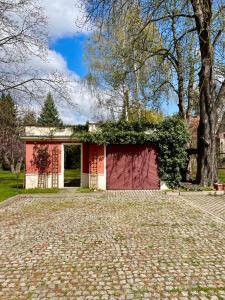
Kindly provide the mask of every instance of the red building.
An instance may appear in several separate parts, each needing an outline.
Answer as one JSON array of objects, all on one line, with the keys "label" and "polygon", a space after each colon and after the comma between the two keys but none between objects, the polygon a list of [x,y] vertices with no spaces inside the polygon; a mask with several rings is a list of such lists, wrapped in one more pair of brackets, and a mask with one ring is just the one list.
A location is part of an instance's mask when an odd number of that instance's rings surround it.
[{"label": "red building", "polygon": [[[22,138],[26,144],[26,188],[34,188],[38,187],[49,188],[55,187],[64,188],[64,149],[66,145],[78,145],[80,148],[80,164],[81,168],[80,183],[80,187],[87,187],[104,190],[109,189],[119,190],[126,189],[158,189],[163,188],[158,175],[157,150],[154,145],[102,145],[83,143],[79,142],[73,136],[73,128],[67,127],[62,129],[50,127],[38,127],[30,126],[25,128],[25,134]],[[95,130],[94,125],[90,125],[89,130]]]}]

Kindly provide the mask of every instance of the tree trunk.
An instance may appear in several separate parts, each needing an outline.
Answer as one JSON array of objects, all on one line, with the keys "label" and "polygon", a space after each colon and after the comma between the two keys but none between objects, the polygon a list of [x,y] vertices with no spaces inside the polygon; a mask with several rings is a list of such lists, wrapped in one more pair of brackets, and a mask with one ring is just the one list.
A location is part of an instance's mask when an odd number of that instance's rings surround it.
[{"label": "tree trunk", "polygon": [[183,62],[182,51],[180,43],[177,39],[176,28],[176,19],[174,18],[172,18],[172,26],[173,38],[175,46],[176,56],[177,58],[176,63],[176,67],[178,86],[178,104],[179,112],[180,116],[184,119],[186,118],[185,109],[185,105],[184,100],[185,96],[184,87],[184,75]]},{"label": "tree trunk", "polygon": [[178,65],[178,69],[177,73],[178,79],[178,101],[179,113],[182,118],[185,119],[186,115],[185,115],[184,98],[184,82],[183,71],[179,63]]},{"label": "tree trunk", "polygon": [[127,89],[126,89],[124,93],[123,103],[122,112],[122,119],[128,121],[129,119],[129,93]]},{"label": "tree trunk", "polygon": [[15,173],[15,171],[14,164],[11,164],[10,167],[11,173]]},{"label": "tree trunk", "polygon": [[[186,116],[187,124],[190,125],[192,116],[194,100],[194,83],[195,67],[195,63],[193,58],[190,58],[190,68],[189,72],[188,89],[188,103],[187,107]],[[190,51],[190,56],[191,54],[191,49]]]},{"label": "tree trunk", "polygon": [[[205,186],[212,186],[217,179],[216,149],[216,117],[213,105],[208,104],[213,101],[213,96],[210,92],[210,82],[204,82],[208,76],[205,73],[200,80],[201,84],[200,97],[200,120],[198,130],[198,155],[197,164],[198,162],[196,180],[198,184]],[[206,71],[202,70],[201,73]]]},{"label": "tree trunk", "polygon": [[199,98],[200,110],[200,120],[198,130],[198,155],[197,164],[198,162],[196,180],[198,184],[205,186],[212,186],[217,179],[216,146],[216,122],[217,124],[215,105],[216,100],[215,89],[215,85],[213,73],[213,47],[210,38],[210,28],[212,15],[211,8],[211,0],[206,0],[201,2],[197,0],[191,0],[195,15],[196,26],[199,38],[199,42],[201,55],[201,69],[199,75],[199,86],[200,94]]},{"label": "tree trunk", "polygon": [[23,158],[22,158],[20,159],[19,159],[16,165],[16,173],[20,173],[21,171],[22,164],[23,162]]}]

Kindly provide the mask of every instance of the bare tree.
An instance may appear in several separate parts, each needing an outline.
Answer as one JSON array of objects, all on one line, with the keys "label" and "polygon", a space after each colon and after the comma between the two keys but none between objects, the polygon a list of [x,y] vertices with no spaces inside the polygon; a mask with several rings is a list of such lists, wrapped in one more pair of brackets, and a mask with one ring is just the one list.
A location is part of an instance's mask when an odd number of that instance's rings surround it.
[{"label": "bare tree", "polygon": [[137,35],[140,29],[142,21],[140,14],[140,7],[137,5],[130,10],[127,8],[126,14],[124,14],[122,20],[112,20],[110,26],[103,26],[101,32],[94,33],[87,43],[86,51],[87,55],[87,62],[90,72],[87,78],[88,82],[98,91],[100,102],[105,107],[112,110],[113,115],[121,117],[128,120],[134,108],[137,119],[141,117],[141,113],[145,107],[155,109],[159,107],[162,99],[168,90],[165,84],[168,80],[169,72],[168,63],[165,63],[162,58],[149,55],[150,51],[156,50],[162,47],[161,37],[159,33],[152,23],[147,26],[142,32],[137,42]]},{"label": "bare tree", "polygon": [[19,173],[24,159],[24,143],[20,139],[20,135],[23,131],[23,124],[18,114],[18,111],[14,102],[10,94],[6,95],[2,95],[0,99],[0,121],[1,125],[0,130],[0,159],[2,163],[10,169],[12,173]]},{"label": "bare tree", "polygon": [[46,29],[47,21],[42,8],[36,0],[4,0],[0,2],[0,92],[4,92],[17,93],[17,95],[27,95],[33,99],[43,95],[43,91],[48,84],[48,89],[56,91],[63,97],[66,98],[65,85],[66,81],[64,76],[55,70],[46,74],[39,70],[31,66],[30,61],[35,58],[43,61],[47,61],[47,48],[48,38]]}]

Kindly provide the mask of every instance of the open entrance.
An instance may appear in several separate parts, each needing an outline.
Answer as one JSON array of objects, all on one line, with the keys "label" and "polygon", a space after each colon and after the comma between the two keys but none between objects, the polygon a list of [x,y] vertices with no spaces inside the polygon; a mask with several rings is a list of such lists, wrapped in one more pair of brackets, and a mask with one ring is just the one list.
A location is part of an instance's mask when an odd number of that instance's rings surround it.
[{"label": "open entrance", "polygon": [[81,146],[79,145],[71,144],[67,144],[69,145],[64,144],[64,187],[80,187],[81,175]]}]

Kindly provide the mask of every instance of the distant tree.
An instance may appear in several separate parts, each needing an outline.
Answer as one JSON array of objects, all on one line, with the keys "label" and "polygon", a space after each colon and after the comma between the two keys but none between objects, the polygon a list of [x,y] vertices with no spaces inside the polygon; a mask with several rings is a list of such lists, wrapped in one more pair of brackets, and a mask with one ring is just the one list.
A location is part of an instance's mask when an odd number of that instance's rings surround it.
[{"label": "distant tree", "polygon": [[54,100],[50,92],[49,92],[43,105],[40,116],[37,121],[38,125],[53,126],[62,126],[63,124],[59,116],[59,114],[54,102]]},{"label": "distant tree", "polygon": [[24,159],[24,143],[20,139],[20,135],[22,132],[22,126],[20,118],[19,119],[16,106],[10,94],[5,95],[3,94],[0,100],[0,125],[1,123],[0,132],[0,158],[3,166],[10,169],[12,173],[19,173]]},{"label": "distant tree", "polygon": [[29,111],[26,113],[25,114],[23,118],[23,125],[28,126],[33,126],[37,125],[37,121],[35,112],[33,111]]},{"label": "distant tree", "polygon": [[[151,110],[147,108],[143,107],[132,107],[134,108],[130,108],[128,112],[128,121],[134,122],[139,120],[148,121],[152,123],[159,123],[163,121],[164,117],[163,113],[159,111],[155,110]],[[120,118],[123,119],[125,118]]]}]

